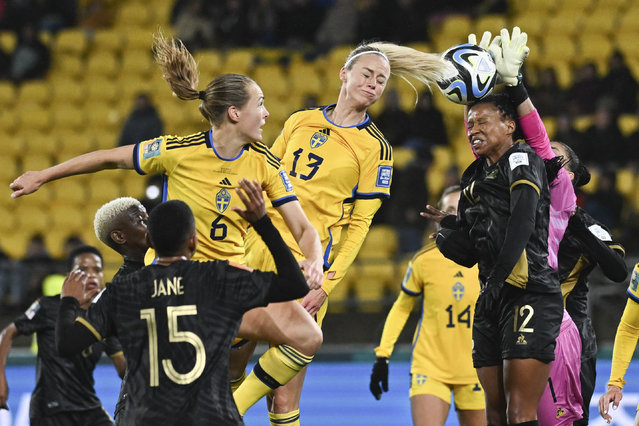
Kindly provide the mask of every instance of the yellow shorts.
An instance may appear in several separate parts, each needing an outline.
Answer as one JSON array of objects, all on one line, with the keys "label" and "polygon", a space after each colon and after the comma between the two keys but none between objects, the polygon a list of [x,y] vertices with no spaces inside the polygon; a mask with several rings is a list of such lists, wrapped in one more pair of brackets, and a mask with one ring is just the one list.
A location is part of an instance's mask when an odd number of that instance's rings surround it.
[{"label": "yellow shorts", "polygon": [[[276,269],[273,258],[265,244],[257,232],[251,228],[245,238],[246,256],[246,263],[249,267],[263,271],[275,271]],[[315,319],[320,328],[327,311],[328,299],[327,298],[316,314]],[[303,255],[296,249],[291,249],[294,256],[298,261],[304,259]]]},{"label": "yellow shorts", "polygon": [[411,374],[410,397],[421,395],[434,395],[449,404],[451,403],[451,392],[454,396],[455,410],[485,410],[485,405],[484,392],[479,383],[471,384],[446,384],[420,374]]}]

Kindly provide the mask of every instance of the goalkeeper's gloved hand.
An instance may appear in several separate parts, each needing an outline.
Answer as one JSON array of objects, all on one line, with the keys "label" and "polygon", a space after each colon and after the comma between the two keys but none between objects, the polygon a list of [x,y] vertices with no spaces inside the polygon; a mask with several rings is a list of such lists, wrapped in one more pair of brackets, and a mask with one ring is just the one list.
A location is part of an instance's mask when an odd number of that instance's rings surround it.
[{"label": "goalkeeper's gloved hand", "polygon": [[376,400],[380,400],[382,395],[382,389],[384,392],[388,392],[388,369],[389,361],[387,357],[377,357],[372,369],[370,382],[369,387]]},{"label": "goalkeeper's gloved hand", "polygon": [[478,45],[476,35],[472,33],[468,35],[468,43],[471,44],[476,45],[488,51],[491,40],[492,35],[490,31],[485,31],[482,36],[481,40]]},{"label": "goalkeeper's gloved hand", "polygon": [[[499,36],[495,37],[488,49],[495,61],[497,72],[502,82],[509,86],[517,86],[521,80],[520,73],[520,69],[530,50],[527,45],[527,34],[521,31],[519,27],[515,26],[510,35],[507,28],[502,29]],[[494,42],[498,39],[498,45]]]}]

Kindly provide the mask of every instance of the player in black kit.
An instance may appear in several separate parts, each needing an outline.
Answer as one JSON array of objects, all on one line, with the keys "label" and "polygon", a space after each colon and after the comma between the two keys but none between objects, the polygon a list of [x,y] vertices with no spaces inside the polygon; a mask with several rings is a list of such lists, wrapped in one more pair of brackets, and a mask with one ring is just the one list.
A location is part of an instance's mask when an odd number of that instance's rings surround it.
[{"label": "player in black kit", "polygon": [[238,425],[243,424],[234,402],[228,380],[228,366],[231,343],[237,334],[243,313],[252,308],[274,302],[296,299],[306,294],[309,289],[297,262],[266,214],[261,188],[258,183],[243,180],[239,183],[248,196],[237,190],[247,210],[235,210],[252,224],[267,244],[276,261],[278,274],[256,271],[224,261],[200,262],[189,261],[197,243],[192,212],[185,203],[175,200],[164,203],[155,208],[149,217],[148,230],[151,243],[158,255],[156,264],[113,281],[90,310],[86,321],[76,315],[83,277],[81,273],[70,275],[63,287],[57,333],[58,349],[66,353],[73,353],[105,335],[117,335],[129,361],[127,424],[195,424]]},{"label": "player in black kit", "polygon": [[[4,368],[6,359],[14,337],[19,334],[26,335],[36,333],[38,348],[36,371],[36,386],[31,397],[30,412],[30,423],[35,426],[40,425],[112,425],[113,423],[97,396],[94,387],[93,371],[104,350],[110,356],[120,376],[123,376],[125,368],[124,356],[117,340],[109,338],[104,341],[99,339],[82,352],[69,357],[59,356],[55,346],[55,327],[61,298],[57,295],[38,299],[25,313],[4,329],[0,337],[0,406],[6,404],[8,389]],[[83,285],[79,290],[82,303],[78,305],[78,315],[84,315],[84,311],[103,286],[102,256],[96,248],[89,246],[80,246],[70,253],[67,260],[68,268],[71,274],[82,273],[86,278]]]},{"label": "player in black kit", "polygon": [[453,260],[468,267],[477,262],[482,289],[477,303],[473,327],[473,361],[485,392],[488,424],[537,425],[537,405],[546,386],[550,363],[554,358],[555,340],[559,332],[563,314],[563,302],[556,273],[548,264],[549,189],[543,160],[525,143],[515,142],[518,115],[507,95],[500,94],[489,96],[469,106],[467,136],[479,158],[466,169],[461,180],[462,194],[458,208],[457,220],[451,217],[441,221],[442,228],[435,238],[442,253]]}]

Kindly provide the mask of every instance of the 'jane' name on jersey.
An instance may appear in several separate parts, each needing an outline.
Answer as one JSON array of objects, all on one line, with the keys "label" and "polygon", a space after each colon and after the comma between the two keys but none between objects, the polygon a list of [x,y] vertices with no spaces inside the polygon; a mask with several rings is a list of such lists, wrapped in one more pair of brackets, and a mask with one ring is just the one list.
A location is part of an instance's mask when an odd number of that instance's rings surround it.
[{"label": "'jane' name on jersey", "polygon": [[158,280],[154,280],[154,293],[150,296],[153,298],[161,296],[178,295],[184,295],[184,288],[182,282],[182,277],[174,277],[172,278],[168,278],[165,283],[162,279]]}]

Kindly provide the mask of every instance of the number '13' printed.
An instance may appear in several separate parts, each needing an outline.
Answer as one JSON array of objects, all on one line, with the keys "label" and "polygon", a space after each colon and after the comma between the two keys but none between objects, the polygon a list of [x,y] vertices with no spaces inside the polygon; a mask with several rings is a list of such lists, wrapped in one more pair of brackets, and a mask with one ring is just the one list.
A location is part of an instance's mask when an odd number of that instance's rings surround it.
[{"label": "number '13' printed", "polygon": [[303,174],[299,173],[297,169],[298,165],[298,161],[303,153],[303,149],[301,148],[293,152],[294,158],[292,169],[289,174],[293,177],[298,177],[303,180],[309,180],[314,177],[324,160],[323,158],[313,153],[309,153],[307,157],[308,157],[309,162],[305,165],[311,169],[308,174]]}]

